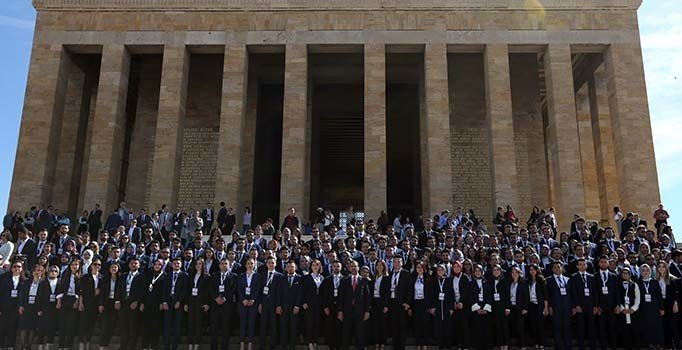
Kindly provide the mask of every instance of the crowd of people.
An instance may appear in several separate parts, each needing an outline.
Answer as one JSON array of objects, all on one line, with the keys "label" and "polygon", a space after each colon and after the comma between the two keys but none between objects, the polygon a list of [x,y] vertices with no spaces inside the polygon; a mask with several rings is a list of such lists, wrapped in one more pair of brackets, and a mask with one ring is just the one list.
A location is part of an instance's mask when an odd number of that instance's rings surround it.
[{"label": "crowd of people", "polygon": [[0,240],[0,349],[107,348],[118,335],[121,349],[177,349],[180,343],[197,350],[206,336],[212,349],[229,349],[232,335],[238,335],[240,349],[271,348],[291,349],[302,342],[313,350],[323,343],[333,349],[373,347],[380,350],[390,343],[393,349],[404,349],[408,336],[420,350],[435,346],[440,349],[541,348],[552,343],[555,349],[586,348],[679,348],[682,323],[678,317],[682,294],[682,251],[676,248],[668,213],[661,204],[654,214],[655,225],[651,227],[635,213],[624,214],[614,207],[614,227],[591,222],[576,214],[573,222],[558,226],[553,207],[542,211],[536,206],[524,224],[511,207],[499,208],[489,230],[472,212],[459,209],[413,220],[398,215],[392,222],[383,211],[378,219],[356,220],[352,214],[340,228],[330,211],[321,209],[312,223],[304,226],[292,207],[279,227],[270,219],[252,226],[250,209],[246,208],[239,228],[234,210],[222,203],[217,214],[210,208],[171,211],[166,207],[149,215],[144,209],[135,214],[123,203],[105,219],[99,206],[74,221],[49,206],[6,215]]}]

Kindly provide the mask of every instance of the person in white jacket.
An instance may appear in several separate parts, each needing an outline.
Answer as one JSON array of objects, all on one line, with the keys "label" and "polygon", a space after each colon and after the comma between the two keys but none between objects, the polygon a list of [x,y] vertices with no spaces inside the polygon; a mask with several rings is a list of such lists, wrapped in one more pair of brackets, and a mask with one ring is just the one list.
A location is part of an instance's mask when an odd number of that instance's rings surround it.
[{"label": "person in white jacket", "polygon": [[0,275],[4,273],[9,271],[10,268],[11,258],[14,251],[14,245],[11,241],[12,237],[10,230],[4,230],[0,235]]}]

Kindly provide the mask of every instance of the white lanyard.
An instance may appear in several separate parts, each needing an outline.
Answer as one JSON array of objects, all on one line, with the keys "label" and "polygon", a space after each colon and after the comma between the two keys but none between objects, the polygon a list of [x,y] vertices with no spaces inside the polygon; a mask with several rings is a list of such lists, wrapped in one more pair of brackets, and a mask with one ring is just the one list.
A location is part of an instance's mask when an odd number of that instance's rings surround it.
[{"label": "white lanyard", "polygon": [[200,275],[198,272],[196,275],[195,273],[194,282],[194,288],[197,288],[198,281],[200,277]]},{"label": "white lanyard", "polygon": [[645,292],[645,294],[649,294],[649,291],[650,281],[642,281],[644,286]]},{"label": "white lanyard", "polygon": [[227,274],[228,273],[224,272],[222,274],[221,272],[220,283],[222,285],[224,285],[224,281],[226,278]]},{"label": "white lanyard", "polygon": [[399,277],[399,272],[394,274],[392,278],[391,288],[394,290],[395,290],[398,283]]},{"label": "white lanyard", "polygon": [[252,280],[253,273],[248,274],[247,272],[246,277],[247,288],[251,288],[250,287]]},{"label": "white lanyard", "polygon": [[269,287],[269,286],[272,281],[274,277],[274,271],[270,271],[272,272],[269,272],[269,274],[268,278],[266,282],[266,286]]},{"label": "white lanyard", "polygon": [[443,289],[445,281],[444,279],[439,279],[438,284],[439,282],[439,287],[441,294],[443,291]]}]

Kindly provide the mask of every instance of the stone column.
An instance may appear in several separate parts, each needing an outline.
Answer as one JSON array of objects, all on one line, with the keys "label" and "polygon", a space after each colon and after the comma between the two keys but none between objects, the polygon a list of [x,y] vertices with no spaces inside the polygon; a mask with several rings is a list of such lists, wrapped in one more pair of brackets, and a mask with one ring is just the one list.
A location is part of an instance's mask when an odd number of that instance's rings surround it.
[{"label": "stone column", "polygon": [[50,45],[34,44],[31,55],[30,67],[26,89],[13,176],[8,205],[8,210],[25,210],[33,205],[50,204],[55,171],[58,147],[54,147],[61,130],[68,70],[71,61],[69,55],[61,45]]},{"label": "stone column", "polygon": [[578,132],[580,145],[581,163],[583,174],[583,186],[585,206],[585,217],[590,220],[596,220],[601,221],[601,207],[600,203],[596,160],[591,117],[587,83],[576,92],[576,101]]},{"label": "stone column", "polygon": [[451,143],[449,105],[447,44],[426,44],[424,58],[424,78],[425,112],[421,122],[421,126],[427,138],[422,154],[424,167],[422,173],[424,188],[422,188],[423,198],[423,214],[429,217],[446,209],[452,210],[453,206],[451,156],[450,147]]},{"label": "stone column", "polygon": [[287,44],[285,55],[284,100],[283,121],[280,199],[280,220],[286,216],[290,207],[295,207],[298,218],[308,217],[309,211],[305,188],[309,180],[306,169],[309,165],[309,160],[306,156],[307,100],[307,48],[305,44]]},{"label": "stone column", "polygon": [[616,163],[614,155],[614,146],[613,133],[611,123],[611,116],[609,110],[609,96],[607,88],[607,79],[604,65],[602,64],[597,69],[594,74],[594,78],[588,82],[589,90],[589,95],[593,137],[595,144],[595,154],[599,193],[601,205],[601,217],[603,221],[607,221],[612,227],[616,227],[612,212],[612,207],[620,205],[620,195]]},{"label": "stone column", "polygon": [[609,107],[614,140],[614,153],[619,182],[621,209],[626,212],[630,211],[637,212],[647,221],[652,222],[652,214],[660,200],[660,196],[654,152],[650,119],[641,50],[639,42],[625,44],[612,44],[606,51],[605,58],[609,95]]},{"label": "stone column", "polygon": [[165,204],[172,208],[176,206],[178,197],[179,185],[178,187],[181,158],[183,118],[185,114],[185,109],[189,64],[189,54],[184,45],[172,46],[167,45],[164,49],[162,66],[159,102],[153,160],[149,209],[156,210]]},{"label": "stone column", "polygon": [[119,197],[119,190],[121,171],[121,165],[126,119],[125,113],[130,63],[130,56],[124,45],[112,44],[103,46],[97,97],[93,125],[84,201],[85,207],[90,208],[99,203],[105,213],[116,208]]},{"label": "stone column", "polygon": [[566,44],[550,44],[545,53],[545,65],[548,107],[548,132],[547,143],[548,155],[552,160],[552,182],[554,200],[553,204],[557,212],[557,219],[560,231],[568,230],[574,214],[585,215],[585,208],[579,137],[576,119],[576,111],[570,46]]},{"label": "stone column", "polygon": [[223,74],[223,86],[221,103],[220,126],[218,146],[218,153],[216,171],[216,182],[215,205],[223,201],[236,209],[239,204],[240,173],[241,163],[240,158],[243,138],[242,127],[244,120],[247,91],[246,87],[248,70],[248,55],[246,46],[242,44],[230,44],[225,47]]},{"label": "stone column", "polygon": [[494,207],[510,205],[514,206],[518,205],[518,184],[515,147],[509,61],[508,44],[488,44],[485,51],[485,67],[486,99],[487,115],[490,127],[491,139],[491,166],[493,174],[494,191],[493,196],[493,203]]},{"label": "stone column", "polygon": [[364,160],[364,208],[366,217],[371,218],[378,217],[382,210],[386,210],[387,202],[386,155],[386,57],[384,44],[365,44],[364,49]]}]

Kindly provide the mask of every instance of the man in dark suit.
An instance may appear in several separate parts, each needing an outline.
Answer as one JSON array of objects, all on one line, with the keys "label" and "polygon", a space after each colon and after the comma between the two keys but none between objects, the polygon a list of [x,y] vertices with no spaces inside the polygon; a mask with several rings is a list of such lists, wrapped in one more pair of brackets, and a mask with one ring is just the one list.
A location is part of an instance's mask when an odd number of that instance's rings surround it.
[{"label": "man in dark suit", "polygon": [[149,225],[151,222],[151,216],[147,215],[146,210],[141,208],[140,213],[136,220],[139,227],[143,227]]},{"label": "man in dark suit", "polygon": [[[284,275],[275,270],[276,262],[276,258],[272,256],[266,259],[266,271],[261,274],[263,289],[260,305],[258,307],[258,311],[260,315],[260,343],[261,349],[269,349],[278,345],[278,340],[277,317],[282,314],[282,310],[278,303],[281,297],[281,292],[283,289]],[[268,334],[271,340],[269,344],[267,342]]]},{"label": "man in dark suit", "polygon": [[95,204],[95,208],[90,212],[87,220],[88,224],[88,228],[91,235],[91,240],[96,241],[97,239],[97,235],[102,227],[102,211],[99,204]]},{"label": "man in dark suit", "polygon": [[132,243],[139,244],[142,238],[142,231],[140,227],[138,227],[138,222],[136,219],[131,221],[130,226],[128,229],[127,233]]},{"label": "man in dark suit", "polygon": [[217,219],[218,225],[224,235],[227,234],[227,235],[231,234],[229,232],[225,232],[225,228],[227,217],[228,212],[226,207],[225,206],[225,202],[220,202],[220,208]]},{"label": "man in dark suit", "polygon": [[608,247],[610,252],[615,252],[618,247],[619,249],[621,242],[615,238],[615,233],[612,227],[606,227],[604,230],[604,234],[605,238],[600,242],[600,246],[598,251],[601,252],[604,246]]},{"label": "man in dark suit", "polygon": [[341,262],[337,260],[332,260],[331,265],[331,273],[322,283],[321,288],[323,308],[325,319],[325,338],[328,345],[332,350],[338,349],[340,344],[339,331],[341,328],[341,322],[339,321],[337,316],[340,309],[339,291],[341,280],[343,279]]},{"label": "man in dark suit", "polygon": [[203,229],[204,229],[206,233],[210,234],[213,224],[215,218],[215,214],[213,208],[209,202],[207,206],[207,207],[203,209],[200,216],[203,220],[204,224]]},{"label": "man in dark suit", "polygon": [[121,304],[120,316],[121,320],[121,349],[128,349],[133,350],[138,348],[138,339],[141,313],[139,309],[139,304],[143,302],[145,290],[145,279],[139,270],[140,266],[140,262],[137,257],[132,256],[128,263],[129,272],[123,274],[122,279],[123,283],[118,283],[116,287],[121,289],[119,295],[122,295],[124,299]]},{"label": "man in dark suit", "polygon": [[[220,271],[213,274],[210,279],[210,288],[209,292],[211,300],[210,311],[210,328],[211,350],[217,350],[220,342],[222,349],[229,349],[229,341],[232,328],[231,317],[235,310],[236,300],[235,298],[237,286],[237,276],[228,270],[228,260],[222,259],[219,266]],[[218,341],[222,336],[222,342]]]},{"label": "man in dark suit", "polygon": [[164,344],[166,350],[177,350],[180,337],[182,336],[182,326],[184,307],[190,285],[189,276],[183,271],[181,271],[182,261],[179,257],[172,260],[172,271],[168,277],[164,279],[162,298],[162,310],[164,314]]},{"label": "man in dark suit", "polygon": [[619,286],[620,280],[618,276],[609,270],[609,261],[607,256],[601,256],[598,260],[598,264],[599,270],[595,273],[596,295],[595,303],[597,314],[597,322],[600,348],[605,349],[610,346],[616,348],[617,315],[614,314],[615,307],[619,304]]},{"label": "man in dark suit", "polygon": [[557,261],[550,263],[553,275],[548,278],[547,283],[547,288],[549,300],[549,310],[552,317],[552,323],[553,327],[555,348],[559,350],[567,350],[571,349],[571,329],[570,325],[571,309],[571,299],[568,290],[569,279],[563,275],[563,265]]},{"label": "man in dark suit", "polygon": [[347,268],[350,274],[341,281],[339,290],[340,310],[338,314],[338,318],[342,323],[342,328],[343,338],[342,343],[344,349],[348,349],[353,338],[355,339],[355,349],[363,350],[365,345],[363,334],[366,330],[363,323],[369,319],[370,295],[368,280],[361,278],[358,273],[358,265],[357,261],[352,260],[347,263]]},{"label": "man in dark suit", "polygon": [[119,215],[117,210],[114,210],[108,217],[105,224],[105,228],[108,232],[112,232],[116,230],[117,228],[123,224],[123,220],[120,215]]},{"label": "man in dark suit", "polygon": [[572,311],[571,313],[575,322],[578,340],[580,349],[585,349],[585,340],[589,340],[592,349],[596,349],[596,340],[594,316],[594,310],[597,291],[595,277],[587,271],[587,262],[584,256],[576,259],[577,272],[571,276],[568,283],[569,287]]},{"label": "man in dark suit", "polygon": [[18,255],[25,256],[26,262],[26,266],[31,268],[35,265],[36,259],[36,251],[37,247],[36,243],[32,238],[28,236],[28,230],[22,226],[22,229],[18,231],[18,239],[15,245],[15,254]]},{"label": "man in dark suit", "polygon": [[279,306],[282,310],[281,323],[280,345],[282,350],[294,350],[298,339],[299,331],[299,324],[300,312],[302,305],[302,299],[303,285],[301,276],[296,273],[296,263],[291,259],[287,264],[283,283],[281,285]]},{"label": "man in dark suit", "polygon": [[408,312],[413,298],[414,290],[414,284],[412,280],[412,276],[406,271],[402,269],[403,263],[403,258],[399,255],[395,255],[392,261],[393,268],[392,273],[389,277],[391,280],[391,286],[389,296],[389,318],[394,322],[391,327],[390,333],[393,339],[394,349],[401,350],[405,349],[405,342],[408,320]]}]

